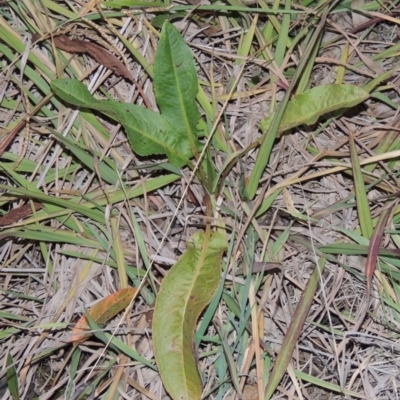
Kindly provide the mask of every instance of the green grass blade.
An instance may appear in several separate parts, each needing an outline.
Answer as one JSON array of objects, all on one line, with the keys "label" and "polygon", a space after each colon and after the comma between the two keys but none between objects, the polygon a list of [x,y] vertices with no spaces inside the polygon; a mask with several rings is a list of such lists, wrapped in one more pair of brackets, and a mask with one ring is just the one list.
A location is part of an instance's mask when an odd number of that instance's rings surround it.
[{"label": "green grass blade", "polygon": [[370,240],[373,232],[372,218],[369,206],[369,202],[365,188],[358,156],[353,134],[350,131],[349,139],[351,158],[353,170],[354,180],[354,187],[356,199],[357,207],[357,211],[359,218],[360,225],[363,236]]},{"label": "green grass blade", "polygon": [[[290,23],[290,14],[283,14],[282,21],[280,27],[278,39],[276,44],[275,55],[274,60],[279,67],[281,68],[286,55],[286,51],[287,47],[286,46],[290,43],[288,42]],[[285,10],[290,10],[291,4],[291,0],[285,0]]]},{"label": "green grass blade", "polygon": [[283,376],[291,359],[295,347],[302,330],[313,300],[321,275],[326,264],[326,259],[320,259],[311,276],[308,282],[300,301],[297,306],[286,334],[272,372],[266,389],[265,400],[269,400],[272,396]]},{"label": "green grass blade", "polygon": [[7,379],[7,385],[13,400],[19,400],[18,381],[18,377],[17,372],[14,361],[10,353],[8,352],[6,361],[7,371],[6,375]]},{"label": "green grass blade", "polygon": [[128,345],[123,342],[115,336],[103,331],[99,325],[94,321],[89,312],[85,309],[85,313],[87,320],[88,318],[89,325],[95,336],[105,344],[109,344],[113,349],[118,349],[133,360],[138,362],[148,367],[153,370],[157,370],[154,364],[142,356]]},{"label": "green grass blade", "polygon": [[262,175],[266,166],[267,166],[274,142],[278,134],[279,127],[292,92],[294,89],[304,69],[308,62],[308,59],[314,47],[315,42],[319,35],[325,25],[325,21],[329,11],[327,8],[318,25],[314,31],[309,33],[309,37],[311,38],[293,78],[291,84],[284,97],[274,117],[261,145],[254,168],[242,195],[246,199],[250,200],[254,198]]}]

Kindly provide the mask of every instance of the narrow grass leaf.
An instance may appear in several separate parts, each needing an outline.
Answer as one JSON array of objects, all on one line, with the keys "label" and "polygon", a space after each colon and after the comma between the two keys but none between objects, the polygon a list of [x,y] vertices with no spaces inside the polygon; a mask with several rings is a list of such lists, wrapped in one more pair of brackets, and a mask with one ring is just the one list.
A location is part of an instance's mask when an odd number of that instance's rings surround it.
[{"label": "narrow grass leaf", "polygon": [[356,243],[359,244],[368,246],[369,243],[369,239],[363,236],[359,231],[360,230],[354,230],[345,228],[338,226],[333,228],[335,229],[335,230],[342,233]]},{"label": "narrow grass leaf", "polygon": [[101,4],[102,6],[106,6],[111,8],[118,9],[125,7],[165,7],[169,5],[171,1],[167,0],[150,0],[152,1],[144,0],[114,0],[112,1],[102,1]]},{"label": "narrow grass leaf", "polygon": [[299,338],[305,321],[313,301],[314,296],[318,285],[319,279],[326,263],[326,259],[320,258],[318,267],[316,266],[309,280],[299,303],[297,306],[285,337],[282,343],[281,349],[278,355],[266,389],[265,399],[269,400],[272,396],[276,389],[286,370],[292,356],[294,349]]},{"label": "narrow grass leaf", "polygon": [[394,101],[388,97],[388,96],[381,92],[376,91],[371,93],[371,98],[373,98],[387,105],[392,108],[392,109],[397,111],[398,107],[398,104]]},{"label": "narrow grass leaf", "polygon": [[114,366],[119,360],[111,354],[108,361],[108,364],[102,367],[99,372],[95,377],[92,382],[91,381],[89,385],[85,380],[82,386],[86,389],[77,397],[74,398],[77,400],[85,400],[90,399],[93,395],[98,387],[102,385],[99,384],[104,380],[104,377],[109,376]]},{"label": "narrow grass leaf", "polygon": [[[34,82],[37,87],[41,89],[44,93],[49,93],[50,89],[45,79],[40,75],[34,69],[27,65],[24,70],[25,77]],[[0,52],[12,62],[14,61],[15,57],[15,52],[10,50],[9,48],[4,45],[0,43]],[[51,101],[54,105],[59,106],[59,101],[55,99]],[[16,62],[16,66],[20,68],[21,66],[21,61]],[[0,32],[1,34],[1,29]]]},{"label": "narrow grass leaf", "polygon": [[[316,248],[324,254],[334,254],[355,255],[367,255],[370,248],[366,245],[362,245],[350,243],[332,243],[334,244],[319,246]],[[389,249],[379,248],[379,256],[397,257],[397,259],[400,255],[400,249]]]},{"label": "narrow grass leaf", "polygon": [[[331,84],[318,86],[295,96],[288,104],[282,118],[279,128],[279,133],[301,125],[313,125],[323,115],[341,109],[351,108],[363,102],[369,97],[369,93],[359,87],[349,84]],[[260,128],[263,133],[267,132],[275,115],[275,113],[260,121]]]},{"label": "narrow grass leaf", "polygon": [[261,140],[261,146],[252,172],[250,178],[241,194],[246,200],[252,200],[256,193],[264,170],[268,163],[275,140],[278,136],[282,119],[293,91],[305,68],[315,43],[320,33],[324,28],[326,19],[329,12],[329,6],[324,11],[324,12],[315,30],[310,32],[308,37],[309,41],[293,77],[291,83],[282,100],[277,111],[270,122],[270,126]]},{"label": "narrow grass leaf", "polygon": [[[372,94],[372,91],[380,84],[387,80],[398,70],[397,66],[392,69],[389,70],[378,76],[363,86],[363,89],[368,92]],[[394,109],[397,109],[397,105],[396,108]]]},{"label": "narrow grass leaf", "polygon": [[[145,267],[148,272],[143,276],[146,276],[150,284],[152,292],[155,294],[157,293],[157,288],[155,283],[153,274],[151,270],[151,263],[149,257],[148,251],[143,235],[140,225],[138,222],[133,208],[131,208],[131,220],[133,227],[137,245],[138,248]],[[145,289],[145,285],[140,285],[142,288],[142,290]]]},{"label": "narrow grass leaf", "polygon": [[[344,80],[346,71],[346,67],[345,66],[347,62],[349,55],[349,44],[347,43],[346,42],[341,51],[340,61],[344,64],[338,66],[337,69],[337,74],[336,78],[335,83],[340,84],[342,84]],[[364,90],[370,92],[364,88]]]},{"label": "narrow grass leaf", "polygon": [[[19,321],[32,322],[31,319],[30,319],[27,317],[16,315],[15,314],[2,311],[0,311],[0,318],[6,320],[14,320]],[[3,291],[3,293],[8,293],[5,291]]]},{"label": "narrow grass leaf", "polygon": [[154,62],[154,87],[157,103],[160,109],[162,116],[168,120],[171,124],[184,134],[190,142],[193,154],[196,154],[199,147],[197,126],[200,116],[196,103],[196,96],[199,87],[196,70],[192,53],[179,32],[171,23],[165,22],[163,27]]},{"label": "narrow grass leaf", "polygon": [[[35,199],[45,204],[54,205],[66,210],[70,211],[74,211],[79,213],[97,222],[104,223],[104,214],[102,215],[98,210],[94,210],[90,208],[80,204],[76,204],[77,199],[69,200],[47,195],[35,188],[35,190],[33,191],[27,189],[23,189],[15,188],[11,186],[5,185],[0,184],[0,189],[7,191],[11,195],[15,195]],[[50,207],[50,211],[57,211],[60,209],[56,209]],[[0,168],[4,165],[0,163]]]},{"label": "narrow grass leaf", "polygon": [[344,395],[362,399],[368,398],[364,395],[344,388],[342,388],[338,385],[333,384],[324,380],[297,370],[293,370],[296,377],[304,381],[325,389],[331,391],[339,393]]},{"label": "narrow grass leaf", "polygon": [[[290,18],[291,20],[290,14],[283,14],[281,23],[278,32],[279,33],[274,55],[274,60],[279,67],[281,67],[286,55],[287,47],[289,43]],[[291,6],[291,0],[285,0],[285,4],[284,6],[285,10],[290,10]],[[279,3],[275,2],[275,6]]]},{"label": "narrow grass leaf", "polygon": [[0,234],[0,239],[8,238],[9,237],[13,237],[35,241],[39,241],[53,243],[66,243],[95,248],[102,248],[97,241],[85,238],[81,235],[70,232],[66,230],[57,230],[42,226],[41,225],[40,230],[19,230],[15,229],[3,230]]},{"label": "narrow grass leaf", "polygon": [[[1,288],[0,289],[0,293],[3,293],[7,295],[7,297],[11,297],[23,299],[28,301],[32,301],[42,303],[44,302],[44,300],[39,298],[21,293],[15,292],[16,291],[5,290]],[[22,318],[26,318],[26,317],[20,316],[21,320],[25,320]],[[14,313],[13,315],[16,317],[17,317]],[[27,318],[26,321],[30,320]]]},{"label": "narrow grass leaf", "polygon": [[223,292],[223,299],[227,306],[230,312],[234,313],[233,314],[236,318],[240,318],[241,313],[240,308],[237,302],[231,295],[226,292]]},{"label": "narrow grass leaf", "polygon": [[125,264],[124,252],[117,219],[114,215],[111,219],[112,239],[112,243],[113,249],[115,253],[115,258],[117,263],[117,267],[119,279],[119,284],[121,289],[125,289],[128,288],[128,281]]},{"label": "narrow grass leaf", "polygon": [[116,171],[111,168],[103,161],[95,160],[94,156],[81,148],[74,142],[67,138],[59,134],[54,129],[48,128],[57,139],[60,142],[75,156],[77,160],[91,170],[92,172],[96,172],[95,163],[99,164],[98,165],[98,170],[101,176],[101,179],[107,183],[115,185],[118,181],[118,175]]},{"label": "narrow grass leaf", "polygon": [[217,288],[220,278],[222,256],[227,247],[225,236],[217,232],[209,234],[198,232],[191,237],[186,251],[171,269],[162,283],[156,303],[153,320],[153,340],[155,357],[163,383],[173,400],[183,399],[192,400],[200,399],[202,391],[202,382],[197,367],[193,350],[194,332],[197,320],[204,307],[209,303]]},{"label": "narrow grass leaf", "polygon": [[371,292],[372,277],[373,277],[375,271],[377,259],[379,254],[379,250],[382,240],[383,234],[389,218],[391,214],[392,210],[396,203],[396,201],[394,201],[389,204],[383,207],[372,235],[370,241],[367,258],[365,266],[365,273],[367,281],[367,293]]},{"label": "narrow grass leaf", "polygon": [[167,120],[157,113],[153,111],[137,105],[128,103],[122,103],[110,100],[98,100],[93,97],[85,86],[77,80],[63,79],[52,80],[51,86],[56,95],[65,101],[77,107],[82,107],[92,109],[102,113],[121,124],[125,130],[131,146],[134,151],[141,156],[145,156],[166,154],[173,165],[180,166],[186,165],[193,153],[188,138],[185,133],[175,127]]},{"label": "narrow grass leaf", "polygon": [[71,398],[72,390],[74,386],[73,382],[76,376],[81,358],[81,351],[79,347],[76,347],[73,352],[71,360],[71,363],[69,371],[69,378],[67,386],[66,394],[66,398],[69,399]]},{"label": "narrow grass leaf", "polygon": [[95,322],[88,311],[86,309],[85,314],[87,319],[91,330],[92,330],[94,335],[105,344],[110,346],[112,349],[118,353],[118,349],[133,360],[138,362],[152,369],[153,370],[157,370],[154,364],[153,365],[150,361],[143,357],[132,348],[113,335],[109,333],[103,331],[99,325]]},{"label": "narrow grass leaf", "polygon": [[[2,17],[0,20],[0,36],[4,42],[14,50],[15,50],[14,55],[15,57],[15,52],[22,54],[26,51],[26,46],[22,37],[11,27],[7,24]],[[39,69],[46,75],[51,79],[53,79],[55,75],[46,65],[46,59],[44,55],[40,53],[37,49],[31,49],[28,53],[28,59],[35,67]]]},{"label": "narrow grass leaf", "polygon": [[21,331],[20,329],[12,328],[7,328],[0,331],[0,341],[6,340],[10,337]]},{"label": "narrow grass leaf", "polygon": [[72,12],[66,7],[51,0],[41,0],[42,3],[45,7],[54,12],[69,19],[74,20],[76,19],[78,15],[77,14]]},{"label": "narrow grass leaf", "polygon": [[6,361],[7,369],[6,375],[7,377],[7,385],[13,400],[19,400],[18,383],[17,372],[14,361],[10,353],[8,353],[7,356],[7,363]]},{"label": "narrow grass leaf", "polygon": [[312,81],[312,73],[314,69],[315,65],[315,60],[317,56],[320,51],[320,47],[323,35],[321,32],[315,39],[315,43],[309,57],[306,65],[299,81],[296,92],[299,94],[304,93],[310,85],[310,81]]},{"label": "narrow grass leaf", "polygon": [[373,230],[372,219],[369,204],[362,174],[361,168],[358,157],[357,150],[352,132],[349,136],[349,141],[351,158],[354,180],[354,187],[355,195],[356,199],[357,209],[361,231],[364,237],[370,240]]},{"label": "narrow grass leaf", "polygon": [[228,366],[232,382],[235,389],[240,399],[244,398],[243,397],[242,391],[240,386],[240,382],[236,368],[236,364],[232,352],[232,350],[229,344],[223,327],[219,327],[218,325],[215,325],[219,335],[220,336],[223,349]]},{"label": "narrow grass leaf", "polygon": [[[168,185],[176,180],[180,179],[180,175],[173,174],[169,174],[156,177],[152,179],[147,180],[143,183],[137,186],[130,188],[130,187],[108,193],[108,196],[101,195],[94,193],[93,196],[96,200],[96,204],[99,206],[104,206],[117,203],[141,196],[145,193],[149,193],[163,187]],[[83,204],[88,208],[94,208],[94,203],[88,202]]]}]

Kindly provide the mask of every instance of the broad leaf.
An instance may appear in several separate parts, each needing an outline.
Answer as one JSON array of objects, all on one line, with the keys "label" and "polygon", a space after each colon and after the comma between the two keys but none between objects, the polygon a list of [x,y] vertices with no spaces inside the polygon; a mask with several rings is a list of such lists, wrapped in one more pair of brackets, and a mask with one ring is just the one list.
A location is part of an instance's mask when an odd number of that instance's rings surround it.
[{"label": "broad leaf", "polygon": [[[279,131],[281,133],[294,127],[301,125],[311,125],[317,122],[318,118],[325,114],[341,109],[350,108],[355,106],[363,102],[369,97],[369,93],[362,89],[354,85],[348,84],[329,84],[315,87],[303,93],[297,95],[288,103],[280,124]],[[268,130],[274,115],[274,113],[260,122],[260,128],[264,134]]]},{"label": "broad leaf", "polygon": [[221,262],[222,256],[227,247],[225,236],[217,232],[209,235],[202,233],[196,233],[190,240],[186,251],[168,273],[161,286],[157,299],[153,320],[153,339],[155,358],[164,384],[171,397],[175,400],[193,400],[200,399],[202,391],[202,382],[196,364],[193,346],[194,332],[197,320],[205,306],[209,303],[218,286],[221,273]]},{"label": "broad leaf", "polygon": [[[125,288],[108,296],[97,303],[89,310],[89,314],[97,324],[104,324],[123,310],[129,305],[137,290],[136,288]],[[71,341],[74,342],[80,342],[85,340],[92,335],[88,332],[89,328],[89,324],[85,315],[83,315],[76,324],[73,330]]]},{"label": "broad leaf", "polygon": [[186,134],[175,127],[158,113],[140,106],[128,103],[121,103],[111,100],[98,100],[93,97],[85,86],[80,82],[76,80],[66,79],[58,79],[51,82],[51,86],[56,95],[65,101],[75,106],[88,108],[102,113],[121,124],[125,130],[133,150],[139,155],[144,156],[166,154],[172,164],[179,167],[186,164],[192,155],[191,145]]},{"label": "broad leaf", "polygon": [[193,152],[196,153],[198,146],[198,133],[196,127],[199,120],[200,116],[195,100],[199,85],[198,82],[196,69],[191,51],[178,31],[172,24],[166,22],[163,27],[154,62],[154,87],[157,103],[164,118],[168,119],[172,125],[176,127],[181,131],[185,132],[191,143]]}]

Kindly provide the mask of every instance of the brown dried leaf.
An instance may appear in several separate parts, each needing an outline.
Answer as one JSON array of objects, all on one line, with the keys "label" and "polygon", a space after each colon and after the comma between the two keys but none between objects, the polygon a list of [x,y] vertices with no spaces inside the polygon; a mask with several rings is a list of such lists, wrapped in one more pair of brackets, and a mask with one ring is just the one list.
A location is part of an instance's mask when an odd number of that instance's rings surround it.
[{"label": "brown dried leaf", "polygon": [[71,39],[65,35],[60,35],[55,37],[54,38],[54,45],[61,50],[72,53],[87,53],[100,64],[113,71],[116,75],[121,76],[130,81],[135,82],[131,74],[125,65],[114,55],[99,45],[92,42],[76,39]]},{"label": "brown dried leaf", "polygon": [[198,26],[202,29],[203,29],[203,33],[208,36],[211,36],[220,34],[222,30],[221,29],[220,27],[213,25],[212,25],[209,23],[202,22],[198,21],[195,21]]},{"label": "brown dried leaf", "polygon": [[[10,211],[6,214],[0,218],[0,226],[4,226],[11,225],[16,222],[32,214],[32,209],[31,204],[26,204],[19,207]],[[33,204],[36,210],[40,209],[42,207],[42,203],[34,202]]]}]

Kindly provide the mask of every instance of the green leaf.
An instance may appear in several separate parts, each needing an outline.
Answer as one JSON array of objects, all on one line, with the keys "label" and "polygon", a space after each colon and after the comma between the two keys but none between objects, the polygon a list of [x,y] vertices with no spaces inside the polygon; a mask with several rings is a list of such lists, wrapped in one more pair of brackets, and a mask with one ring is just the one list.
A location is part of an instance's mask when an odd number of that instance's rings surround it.
[{"label": "green leaf", "polygon": [[[2,319],[9,320],[13,320],[30,322],[32,321],[27,317],[16,315],[12,313],[1,311],[0,312],[0,318]],[[7,291],[4,291],[4,293],[7,293]]]},{"label": "green leaf", "polygon": [[352,131],[349,134],[349,143],[351,158],[352,167],[354,179],[354,187],[355,195],[357,206],[357,210],[361,231],[364,237],[370,239],[372,235],[373,231],[372,217],[369,205],[369,201],[363,178],[363,174],[361,168],[354,137]]},{"label": "green leaf", "polygon": [[71,397],[74,386],[74,383],[73,383],[77,373],[81,359],[81,351],[79,347],[76,347],[73,352],[70,365],[69,376],[66,393],[66,398],[70,399]]},{"label": "green leaf", "polygon": [[308,382],[315,386],[318,386],[327,390],[337,392],[342,395],[346,395],[350,397],[365,399],[365,395],[341,387],[338,385],[331,383],[326,380],[318,378],[295,369],[294,372],[295,376],[303,381]]},{"label": "green leaf", "polygon": [[7,374],[6,372],[7,379],[7,383],[11,396],[13,400],[17,400],[19,399],[18,386],[17,370],[16,370],[14,362],[12,356],[8,352],[7,359]]},{"label": "green leaf", "polygon": [[199,87],[195,65],[191,51],[177,29],[170,22],[165,22],[163,28],[160,40],[154,62],[154,87],[157,103],[163,116],[174,126],[187,135],[191,144],[192,153],[196,154],[199,145],[198,140],[198,132],[196,128],[200,115],[195,100]]},{"label": "green leaf", "polygon": [[23,229],[16,229],[12,228],[4,230],[0,233],[0,240],[10,237],[14,237],[33,241],[55,243],[57,242],[62,243],[66,243],[90,247],[95,248],[101,248],[97,240],[90,239],[78,234],[65,230],[59,229],[55,230],[55,229],[48,227],[40,226],[40,229],[31,229],[30,227]]},{"label": "green leaf", "polygon": [[199,232],[192,236],[188,244],[188,248],[169,272],[162,283],[155,307],[153,322],[153,340],[155,357],[163,383],[173,400],[181,399],[192,400],[200,399],[202,392],[202,382],[197,367],[193,350],[193,339],[196,322],[203,309],[211,300],[220,280],[222,256],[227,247],[226,238],[220,233],[214,232],[209,235]]},{"label": "green leaf", "polygon": [[[329,84],[315,87],[301,94],[295,95],[293,99],[289,102],[283,116],[279,129],[280,133],[300,125],[311,125],[317,122],[318,118],[325,114],[341,109],[353,107],[363,102],[369,97],[369,93],[362,89],[354,85],[348,84]],[[260,128],[263,133],[267,132],[273,118],[274,113],[260,122]]]},{"label": "green leaf", "polygon": [[163,154],[167,155],[171,163],[177,166],[182,166],[188,163],[189,159],[192,155],[191,145],[188,140],[187,135],[175,127],[159,114],[153,111],[137,105],[126,103],[121,103],[110,100],[96,100],[82,83],[76,80],[64,79],[58,79],[51,82],[52,91],[63,100],[75,106],[88,108],[104,114],[121,124],[125,130],[132,148],[135,152],[141,156],[159,155]]},{"label": "green leaf", "polygon": [[119,9],[123,7],[142,7],[146,8],[153,7],[165,7],[169,6],[170,2],[170,0],[115,0],[111,1],[107,1],[101,2],[101,6],[106,6],[111,8],[115,8]]}]

